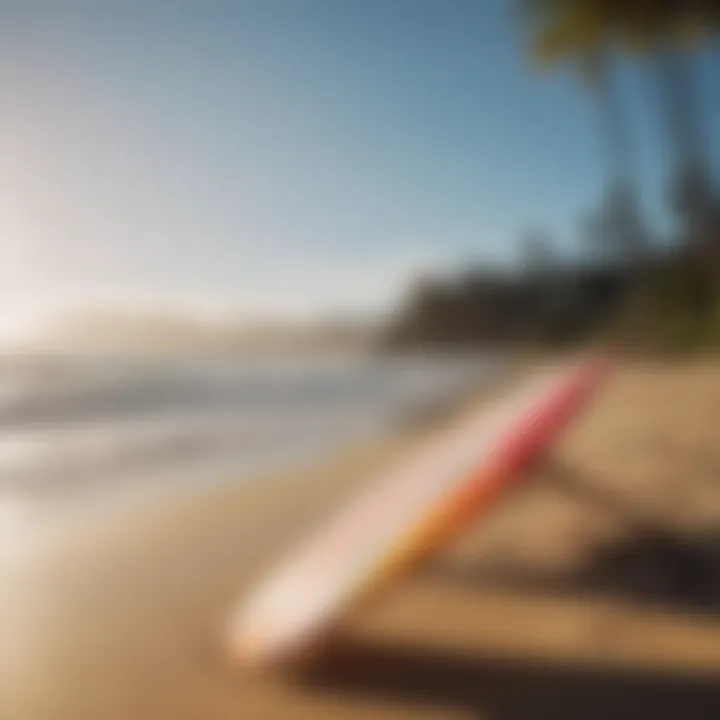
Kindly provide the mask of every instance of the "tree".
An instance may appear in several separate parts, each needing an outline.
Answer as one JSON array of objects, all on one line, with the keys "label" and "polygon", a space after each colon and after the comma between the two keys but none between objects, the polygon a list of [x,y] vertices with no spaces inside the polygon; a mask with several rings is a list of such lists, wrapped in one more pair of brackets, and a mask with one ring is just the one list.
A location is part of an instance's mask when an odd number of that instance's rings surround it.
[{"label": "tree", "polygon": [[[707,239],[718,220],[718,203],[707,164],[707,145],[702,131],[697,95],[693,88],[693,74],[681,51],[691,48],[709,36],[717,34],[720,24],[720,0],[535,0],[526,0],[524,5],[536,28],[534,52],[542,58],[554,60],[622,50],[634,55],[653,55],[667,142],[674,171],[670,194],[671,204],[680,217],[684,236],[695,241]],[[622,184],[623,172],[621,167],[623,151],[629,145],[618,136],[618,111],[613,110],[606,125],[611,142],[609,151],[615,165],[615,184]],[[606,112],[611,106],[612,96],[605,87],[602,94]]]},{"label": "tree", "polygon": [[606,13],[598,8],[592,0],[585,2],[574,2],[570,0],[527,0],[524,4],[527,19],[531,29],[530,60],[544,69],[559,62],[572,62],[579,71],[585,83],[592,91],[597,103],[610,165],[610,173],[614,182],[625,182],[629,181],[628,152],[629,148],[628,135],[610,68],[608,39],[611,30]]},{"label": "tree", "polygon": [[636,188],[632,180],[630,142],[610,62],[618,13],[614,6],[617,0],[527,0],[524,4],[526,16],[532,30],[530,49],[531,58],[542,66],[569,60],[574,63],[597,103],[608,163],[609,179],[598,216],[595,220],[595,243],[601,238],[607,247],[601,254],[605,260],[633,259],[644,253],[649,238],[641,215]]},{"label": "tree", "polygon": [[526,274],[531,277],[537,277],[544,278],[550,275],[556,267],[556,255],[550,237],[544,232],[535,230],[528,232],[522,236],[520,242],[521,262]]},{"label": "tree", "polygon": [[644,0],[574,0],[576,14],[582,6],[584,13],[602,17],[608,40],[613,46],[635,55],[652,55],[661,109],[673,172],[669,201],[681,219],[683,235],[692,241],[705,240],[717,220],[717,203],[707,162],[707,143],[703,133],[698,100],[692,68],[684,52],[717,31],[720,26],[720,0],[666,0],[651,2]]},{"label": "tree", "polygon": [[691,65],[682,52],[694,47],[711,33],[716,32],[720,18],[720,2],[713,0],[668,0],[647,4],[641,0],[629,0],[625,8],[617,13],[616,30],[626,49],[635,54],[651,54],[654,58],[654,66],[670,161],[674,168],[670,191],[670,203],[680,219],[683,236],[692,242],[705,241],[716,220],[716,199],[707,162],[707,143],[702,127],[698,98]]}]

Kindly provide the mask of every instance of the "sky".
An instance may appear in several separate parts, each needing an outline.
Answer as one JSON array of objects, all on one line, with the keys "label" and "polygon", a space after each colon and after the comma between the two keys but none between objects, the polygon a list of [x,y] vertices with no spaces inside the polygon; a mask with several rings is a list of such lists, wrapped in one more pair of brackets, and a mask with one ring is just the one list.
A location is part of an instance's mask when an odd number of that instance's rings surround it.
[{"label": "sky", "polygon": [[[507,0],[0,0],[0,337],[19,336],[68,313],[99,308],[179,309],[208,314],[303,316],[341,311],[372,315],[398,301],[412,276],[429,268],[452,268],[465,263],[508,264],[517,257],[517,239],[529,229],[547,229],[563,252],[573,253],[582,216],[599,200],[605,168],[593,105],[571,71],[540,75],[528,66],[518,19]],[[643,68],[624,68],[620,78],[635,132],[633,154],[649,213],[657,216],[666,170],[660,160]],[[720,121],[720,110],[708,122]]]}]

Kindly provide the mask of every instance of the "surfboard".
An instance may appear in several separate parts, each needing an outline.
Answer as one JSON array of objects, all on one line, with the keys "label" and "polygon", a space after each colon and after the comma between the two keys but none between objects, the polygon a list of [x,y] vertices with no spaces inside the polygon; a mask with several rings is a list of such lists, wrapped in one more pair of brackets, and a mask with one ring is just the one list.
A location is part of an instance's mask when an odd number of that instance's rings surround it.
[{"label": "surfboard", "polygon": [[498,405],[477,409],[373,480],[359,496],[352,498],[265,579],[232,615],[226,639],[233,657],[246,666],[270,666],[300,660],[320,644],[327,632],[369,596],[399,580],[409,569],[442,547],[482,512],[489,510],[502,491],[517,482],[523,469],[567,426],[601,382],[609,367],[604,359],[590,359],[540,373]]}]

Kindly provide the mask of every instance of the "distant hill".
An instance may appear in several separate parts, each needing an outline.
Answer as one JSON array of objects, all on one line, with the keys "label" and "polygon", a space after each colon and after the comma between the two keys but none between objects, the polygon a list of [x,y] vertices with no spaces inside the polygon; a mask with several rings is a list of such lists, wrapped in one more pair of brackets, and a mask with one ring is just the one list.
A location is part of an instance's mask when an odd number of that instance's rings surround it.
[{"label": "distant hill", "polygon": [[212,321],[187,314],[159,313],[126,314],[111,312],[98,312],[71,319],[49,333],[42,344],[46,349],[67,352],[141,354],[149,353],[196,354],[232,354],[236,353],[353,350],[370,347],[378,331],[369,324],[342,318],[311,321],[301,323],[275,319],[247,321],[234,320]]}]

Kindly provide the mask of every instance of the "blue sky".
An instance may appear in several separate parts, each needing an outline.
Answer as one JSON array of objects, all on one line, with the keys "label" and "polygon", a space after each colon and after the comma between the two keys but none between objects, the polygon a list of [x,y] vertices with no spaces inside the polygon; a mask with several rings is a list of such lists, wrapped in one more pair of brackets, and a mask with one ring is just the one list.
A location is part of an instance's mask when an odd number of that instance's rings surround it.
[{"label": "blue sky", "polygon": [[[515,257],[517,237],[527,228],[545,228],[571,252],[582,214],[598,200],[604,169],[593,107],[570,72],[541,76],[528,70],[511,1],[495,0],[99,0],[83,2],[20,0],[0,2],[0,227],[4,260],[0,265],[0,293],[3,297],[0,333],[79,308],[117,305],[187,308],[210,312],[302,314],[337,310],[374,311],[394,301],[413,272],[429,266],[454,266],[463,262],[508,263]],[[656,217],[665,170],[657,150],[657,129],[648,114],[649,90],[638,69],[624,70],[622,80],[636,134],[635,158],[650,213]]]}]

